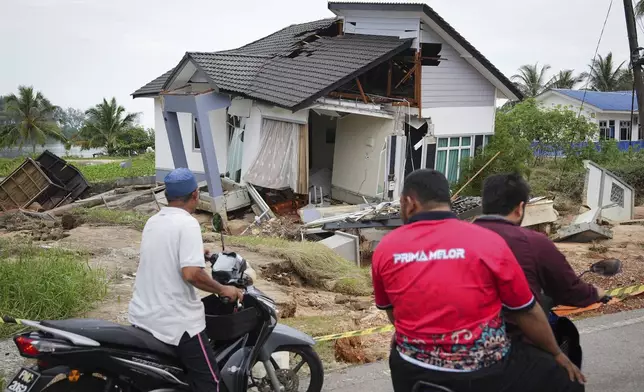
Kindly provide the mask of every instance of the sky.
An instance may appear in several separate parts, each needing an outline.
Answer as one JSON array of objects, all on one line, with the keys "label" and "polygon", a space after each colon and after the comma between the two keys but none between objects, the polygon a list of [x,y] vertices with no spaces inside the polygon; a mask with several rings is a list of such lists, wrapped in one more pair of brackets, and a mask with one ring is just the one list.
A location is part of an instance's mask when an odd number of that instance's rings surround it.
[{"label": "sky", "polygon": [[[153,101],[149,98],[132,99],[130,93],[175,66],[186,51],[216,51],[238,47],[289,25],[334,16],[328,9],[326,0],[93,0],[0,0],[0,35],[2,39],[0,69],[0,95],[16,92],[19,85],[32,85],[58,106],[85,109],[114,96],[128,111],[140,113],[140,122],[147,127],[154,127]],[[551,65],[553,71],[572,68],[578,72],[587,71],[611,0],[542,0],[538,1],[496,0],[427,0],[428,4],[444,18],[507,76],[512,76],[520,65],[538,63]],[[620,62],[628,58],[628,43],[622,1],[615,0],[608,21],[599,51],[602,55],[611,51]],[[640,29],[640,45],[644,45]]]}]

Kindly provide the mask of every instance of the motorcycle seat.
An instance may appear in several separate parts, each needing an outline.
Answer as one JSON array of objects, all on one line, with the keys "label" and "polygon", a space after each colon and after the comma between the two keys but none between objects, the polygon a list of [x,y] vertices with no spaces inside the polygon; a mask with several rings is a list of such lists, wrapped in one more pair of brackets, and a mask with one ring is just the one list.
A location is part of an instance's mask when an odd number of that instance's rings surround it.
[{"label": "motorcycle seat", "polygon": [[176,358],[177,354],[175,348],[160,341],[151,334],[139,328],[133,326],[123,325],[103,320],[89,319],[66,319],[68,320],[45,321],[41,322],[42,326],[53,328],[87,337],[107,346],[112,346],[126,348],[132,348],[171,358]]}]

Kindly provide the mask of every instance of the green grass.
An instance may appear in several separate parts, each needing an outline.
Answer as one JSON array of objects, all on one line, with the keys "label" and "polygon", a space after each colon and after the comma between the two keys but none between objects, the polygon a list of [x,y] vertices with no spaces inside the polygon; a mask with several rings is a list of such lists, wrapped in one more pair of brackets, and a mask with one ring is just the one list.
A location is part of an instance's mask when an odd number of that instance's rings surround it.
[{"label": "green grass", "polygon": [[132,166],[129,168],[120,168],[120,162],[115,162],[104,164],[78,166],[79,169],[88,181],[92,183],[114,181],[121,178],[137,177],[155,175],[155,159],[153,154],[150,154],[135,158],[132,158]]},{"label": "green grass", "polygon": [[297,273],[301,277],[310,285],[335,292],[351,295],[371,295],[372,291],[369,269],[362,269],[343,258],[324,245],[313,242],[296,242],[275,238],[244,236],[226,236],[225,240],[228,244],[245,248],[251,251],[282,259],[288,262]]},{"label": "green grass", "polygon": [[[107,280],[104,270],[91,269],[87,263],[88,259],[83,253],[59,249],[45,249],[29,243],[22,243],[0,240],[0,314],[18,318],[39,320],[46,319],[62,319],[80,315],[92,308],[95,303],[103,298],[107,289]],[[5,326],[0,329],[0,337],[6,337],[15,332],[15,328]]]},{"label": "green grass", "polygon": [[0,158],[0,177],[5,177],[9,175],[14,170],[24,161],[24,158]]},{"label": "green grass", "polygon": [[[118,162],[93,165],[75,165],[89,182],[93,183],[114,181],[121,178],[148,176],[155,174],[155,161],[154,154],[148,154],[132,158],[131,168],[121,168],[119,163],[129,158],[120,158]],[[6,177],[24,161],[24,157],[10,159],[4,158],[0,158],[0,177]],[[102,159],[116,159],[112,157],[102,157]],[[86,159],[87,162],[93,159]]]},{"label": "green grass", "polygon": [[99,225],[104,225],[125,226],[140,230],[142,230],[150,216],[151,215],[140,213],[135,211],[113,210],[98,207],[89,209],[81,208],[75,209],[73,213],[76,217],[87,223]]}]

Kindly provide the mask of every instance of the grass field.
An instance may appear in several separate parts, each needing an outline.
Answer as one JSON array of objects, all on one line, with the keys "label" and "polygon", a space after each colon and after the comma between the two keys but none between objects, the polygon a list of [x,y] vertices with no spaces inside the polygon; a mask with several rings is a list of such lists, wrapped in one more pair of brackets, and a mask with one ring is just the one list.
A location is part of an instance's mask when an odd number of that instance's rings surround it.
[{"label": "grass field", "polygon": [[[87,255],[77,252],[53,248],[47,249],[29,243],[0,240],[0,314],[20,318],[39,320],[46,319],[61,319],[81,315],[92,308],[94,304],[103,298],[107,289],[107,281],[105,271],[89,268]],[[15,328],[5,326],[0,328],[0,338],[6,337],[15,332]]]}]

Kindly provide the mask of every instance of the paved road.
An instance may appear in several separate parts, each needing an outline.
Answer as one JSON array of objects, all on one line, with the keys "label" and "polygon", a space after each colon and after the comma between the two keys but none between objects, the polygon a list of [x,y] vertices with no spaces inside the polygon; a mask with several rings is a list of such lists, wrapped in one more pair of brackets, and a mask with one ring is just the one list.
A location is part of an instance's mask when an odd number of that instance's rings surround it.
[{"label": "paved road", "polygon": [[[639,310],[579,321],[577,325],[582,336],[582,344],[584,351],[584,371],[589,380],[586,388],[586,392],[640,392],[644,390],[644,310]],[[376,363],[369,365],[351,368],[341,372],[328,374],[325,380],[324,392],[355,392],[359,391],[378,392],[392,392],[388,368],[385,363]]]}]

